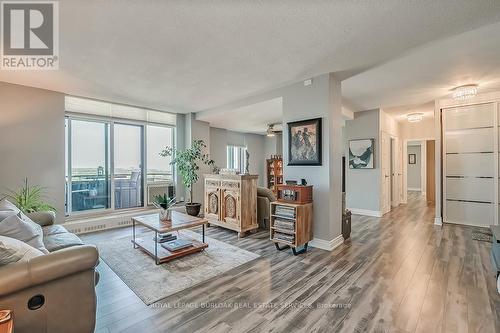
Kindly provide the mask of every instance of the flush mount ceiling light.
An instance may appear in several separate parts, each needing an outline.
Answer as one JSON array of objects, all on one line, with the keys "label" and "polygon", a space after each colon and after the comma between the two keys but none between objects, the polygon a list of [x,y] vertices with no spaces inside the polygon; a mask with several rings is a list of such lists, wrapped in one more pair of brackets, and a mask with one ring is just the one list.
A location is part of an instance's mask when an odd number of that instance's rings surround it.
[{"label": "flush mount ceiling light", "polygon": [[407,117],[408,122],[418,122],[422,121],[424,114],[422,113],[411,113],[413,114],[408,114]]},{"label": "flush mount ceiling light", "polygon": [[478,91],[478,85],[474,84],[468,84],[470,85],[465,85],[457,87],[452,90],[452,98],[455,100],[465,100],[473,97],[477,95]]},{"label": "flush mount ceiling light", "polygon": [[273,137],[275,136],[274,125],[275,124],[269,124],[266,132],[267,137]]}]

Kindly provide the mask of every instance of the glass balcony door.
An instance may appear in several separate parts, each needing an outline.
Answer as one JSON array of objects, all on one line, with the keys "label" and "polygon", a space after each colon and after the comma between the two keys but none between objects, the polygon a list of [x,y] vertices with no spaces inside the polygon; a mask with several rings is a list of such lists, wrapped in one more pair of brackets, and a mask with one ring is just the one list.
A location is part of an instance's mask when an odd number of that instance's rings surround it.
[{"label": "glass balcony door", "polygon": [[113,129],[113,148],[114,156],[113,160],[114,180],[114,203],[115,209],[121,209],[139,207],[143,207],[143,126],[126,124],[115,123]]},{"label": "glass balcony door", "polygon": [[67,151],[66,158],[66,206],[67,213],[94,210],[107,209],[111,207],[109,141],[109,124],[104,122],[80,120],[73,120],[67,119],[66,124],[67,133],[66,134]]}]

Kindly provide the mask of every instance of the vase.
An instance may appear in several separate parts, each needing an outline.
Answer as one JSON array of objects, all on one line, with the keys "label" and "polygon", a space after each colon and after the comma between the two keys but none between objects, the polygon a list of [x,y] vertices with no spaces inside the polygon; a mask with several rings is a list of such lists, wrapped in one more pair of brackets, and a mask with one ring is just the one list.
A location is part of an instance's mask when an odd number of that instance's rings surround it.
[{"label": "vase", "polygon": [[171,211],[172,210],[168,209],[161,208],[159,213],[160,219],[160,221],[164,221],[163,222],[171,220]]}]

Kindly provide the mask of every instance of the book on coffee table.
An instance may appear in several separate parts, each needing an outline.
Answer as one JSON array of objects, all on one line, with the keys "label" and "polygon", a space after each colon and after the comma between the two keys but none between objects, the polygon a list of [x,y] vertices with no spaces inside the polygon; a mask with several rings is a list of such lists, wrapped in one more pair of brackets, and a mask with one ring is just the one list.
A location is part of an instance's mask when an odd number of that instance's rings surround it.
[{"label": "book on coffee table", "polygon": [[160,245],[170,251],[175,251],[189,247],[193,246],[192,245],[192,242],[188,240],[184,239],[177,239],[175,240],[164,243],[163,243]]}]

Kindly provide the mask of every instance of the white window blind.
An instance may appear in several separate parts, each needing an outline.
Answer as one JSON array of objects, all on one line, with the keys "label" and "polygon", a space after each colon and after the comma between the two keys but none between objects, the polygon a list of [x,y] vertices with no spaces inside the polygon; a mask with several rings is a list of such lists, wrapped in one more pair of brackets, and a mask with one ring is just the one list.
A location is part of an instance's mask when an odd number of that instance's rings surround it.
[{"label": "white window blind", "polygon": [[66,96],[65,101],[65,110],[70,113],[96,116],[108,118],[131,120],[175,126],[176,122],[176,114],[165,112],[129,106],[99,101],[83,98],[70,96]]}]

